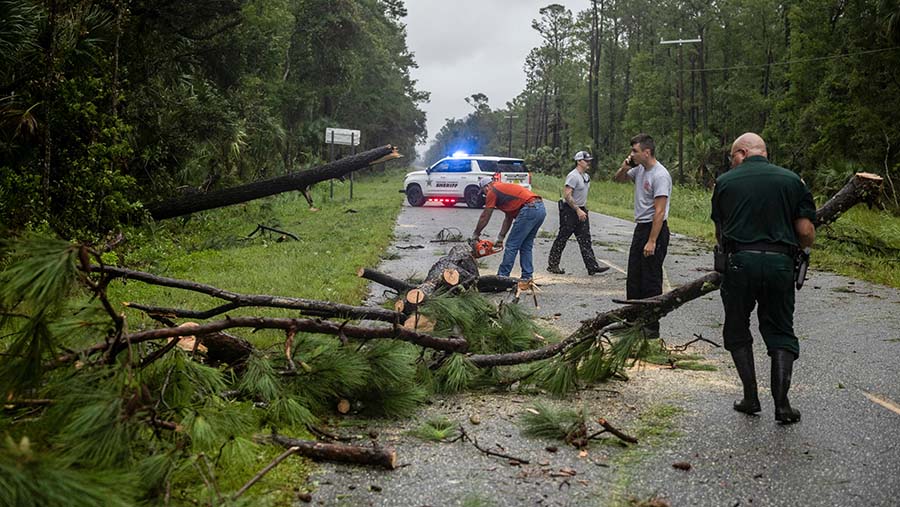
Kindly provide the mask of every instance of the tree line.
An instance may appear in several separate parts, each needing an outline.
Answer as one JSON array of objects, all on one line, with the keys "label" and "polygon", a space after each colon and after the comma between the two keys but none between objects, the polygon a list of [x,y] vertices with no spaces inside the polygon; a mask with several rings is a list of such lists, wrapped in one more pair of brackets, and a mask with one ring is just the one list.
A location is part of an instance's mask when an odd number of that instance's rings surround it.
[{"label": "tree line", "polygon": [[49,229],[64,237],[90,238],[145,215],[142,204],[184,189],[207,189],[294,171],[324,158],[324,131],[327,126],[361,129],[364,148],[393,143],[409,154],[425,134],[425,116],[419,105],[428,98],[409,75],[416,64],[406,45],[403,0],[0,0],[0,224],[9,230]]},{"label": "tree line", "polygon": [[[476,110],[464,118],[447,120],[425,158],[429,163],[461,146],[484,152],[527,157],[535,169],[557,172],[570,169],[570,153],[585,148],[598,153],[603,168],[617,166],[627,153],[629,138],[641,131],[656,137],[661,160],[681,183],[708,185],[726,166],[730,141],[745,131],[760,132],[769,143],[770,159],[799,172],[816,190],[829,194],[841,186],[854,171],[864,170],[886,176],[890,204],[900,208],[894,182],[900,175],[900,4],[897,0],[788,0],[660,1],[589,0],[584,10],[575,13],[556,3],[541,8],[531,27],[541,35],[541,44],[530,51],[524,63],[526,86],[514,99],[494,110],[488,104],[488,97],[478,93],[467,99]],[[699,41],[668,45],[662,41],[699,39]]]}]

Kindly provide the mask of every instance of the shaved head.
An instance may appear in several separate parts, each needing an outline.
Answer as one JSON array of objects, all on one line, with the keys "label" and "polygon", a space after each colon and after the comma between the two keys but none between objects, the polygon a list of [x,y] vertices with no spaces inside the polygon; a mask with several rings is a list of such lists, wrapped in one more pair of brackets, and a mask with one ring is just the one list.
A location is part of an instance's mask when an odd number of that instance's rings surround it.
[{"label": "shaved head", "polygon": [[762,156],[767,157],[767,150],[764,140],[758,135],[751,132],[747,132],[738,137],[734,142],[732,146],[732,152],[739,150],[746,150],[747,156],[761,155]]},{"label": "shaved head", "polygon": [[764,140],[758,135],[751,132],[747,132],[738,137],[732,144],[730,159],[732,168],[739,166],[747,157],[754,156],[760,156],[768,158],[766,146]]}]

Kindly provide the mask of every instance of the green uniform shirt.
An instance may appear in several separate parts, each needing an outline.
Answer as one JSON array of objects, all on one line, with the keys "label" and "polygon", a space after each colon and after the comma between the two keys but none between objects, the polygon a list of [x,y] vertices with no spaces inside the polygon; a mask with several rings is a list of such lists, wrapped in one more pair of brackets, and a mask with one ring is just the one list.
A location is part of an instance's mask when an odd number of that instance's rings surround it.
[{"label": "green uniform shirt", "polygon": [[799,176],[791,171],[771,164],[763,156],[752,156],[746,158],[742,164],[717,178],[712,200],[712,220],[717,223],[724,239],[742,243],[767,242],[798,246],[794,225],[796,219],[804,217],[814,221],[816,215],[814,202],[811,193]]}]

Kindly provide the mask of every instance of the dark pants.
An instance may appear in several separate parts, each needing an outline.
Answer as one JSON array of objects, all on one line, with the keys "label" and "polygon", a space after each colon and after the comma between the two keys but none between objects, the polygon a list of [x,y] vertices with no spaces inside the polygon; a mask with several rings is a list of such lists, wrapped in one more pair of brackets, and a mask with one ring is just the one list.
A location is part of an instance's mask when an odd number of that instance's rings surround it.
[{"label": "dark pants", "polygon": [[[589,217],[583,221],[578,220],[576,212],[567,204],[560,207],[560,214],[559,218],[560,226],[557,236],[550,250],[548,262],[549,267],[558,268],[562,254],[570,237],[574,233],[577,239],[584,264],[589,272],[600,270],[592,248],[592,240],[590,230]],[[587,213],[585,206],[580,208]]]},{"label": "dark pants", "polygon": [[[663,274],[663,265],[667,252],[670,235],[666,220],[664,221],[656,241],[656,250],[654,255],[647,257],[643,256],[643,250],[649,238],[652,226],[652,222],[636,224],[630,249],[628,263],[626,287],[626,295],[628,299],[642,299],[662,294]],[[653,337],[659,336],[659,325],[658,321],[647,326],[644,330]]]},{"label": "dark pants", "polygon": [[758,303],[757,313],[760,331],[770,354],[775,349],[786,349],[799,356],[799,343],[793,331],[793,314],[795,302],[793,271],[794,265],[791,256],[770,252],[762,253],[743,251],[729,255],[727,269],[723,276],[721,287],[721,296],[725,310],[725,321],[723,329],[724,346],[728,350],[734,350],[752,344],[752,337],[749,327],[749,316]]}]

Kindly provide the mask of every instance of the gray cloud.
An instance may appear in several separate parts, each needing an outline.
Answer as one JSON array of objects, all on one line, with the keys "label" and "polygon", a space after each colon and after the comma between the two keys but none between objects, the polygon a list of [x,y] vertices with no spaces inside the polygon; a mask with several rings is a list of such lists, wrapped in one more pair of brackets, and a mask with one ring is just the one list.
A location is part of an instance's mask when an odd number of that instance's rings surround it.
[{"label": "gray cloud", "polygon": [[[527,0],[407,0],[408,17],[404,20],[407,25],[407,42],[419,66],[412,74],[420,89],[431,92],[431,102],[422,106],[427,115],[427,126],[430,143],[447,118],[461,118],[473,110],[463,99],[474,93],[483,93],[488,96],[492,108],[502,107],[524,89],[525,79],[523,65],[528,52],[540,43],[539,34],[531,28],[532,20],[538,18],[540,8],[554,2]],[[554,3],[563,4],[575,14],[589,6],[588,0],[563,0]]]}]

